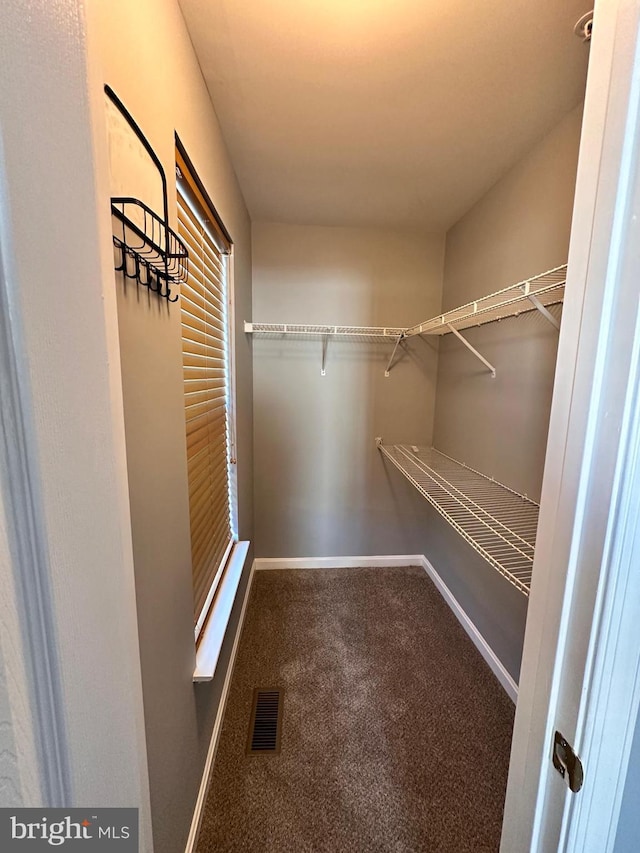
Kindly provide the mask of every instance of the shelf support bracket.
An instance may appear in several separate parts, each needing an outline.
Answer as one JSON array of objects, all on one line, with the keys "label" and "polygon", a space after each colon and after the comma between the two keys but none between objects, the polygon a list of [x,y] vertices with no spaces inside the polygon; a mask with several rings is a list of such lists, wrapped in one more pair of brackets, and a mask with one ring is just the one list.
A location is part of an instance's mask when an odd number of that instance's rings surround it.
[{"label": "shelf support bracket", "polygon": [[448,329],[468,348],[470,352],[471,352],[490,370],[492,378],[496,378],[496,368],[487,360],[466,340],[461,333],[450,324],[446,324]]},{"label": "shelf support bracket", "polygon": [[328,334],[323,336],[322,341],[322,355],[321,372],[321,376],[326,376],[326,356],[327,352],[329,335]]},{"label": "shelf support bracket", "polygon": [[527,297],[534,306],[541,314],[546,319],[559,331],[560,329],[560,323],[551,313],[539,300],[535,295],[528,293]]},{"label": "shelf support bracket", "polygon": [[405,336],[405,333],[403,333],[398,336],[393,350],[384,375],[388,378],[390,374],[390,371],[394,363],[394,359],[398,348]]}]

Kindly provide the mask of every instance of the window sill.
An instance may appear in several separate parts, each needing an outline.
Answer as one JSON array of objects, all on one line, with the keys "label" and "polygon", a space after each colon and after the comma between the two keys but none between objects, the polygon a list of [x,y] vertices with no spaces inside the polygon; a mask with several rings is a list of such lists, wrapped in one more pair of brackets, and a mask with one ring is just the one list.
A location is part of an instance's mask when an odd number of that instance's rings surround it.
[{"label": "window sill", "polygon": [[231,614],[241,576],[245,564],[250,542],[246,541],[237,542],[230,557],[229,563],[211,608],[209,616],[200,636],[196,654],[196,665],[193,676],[193,682],[200,682],[211,681],[214,675]]}]

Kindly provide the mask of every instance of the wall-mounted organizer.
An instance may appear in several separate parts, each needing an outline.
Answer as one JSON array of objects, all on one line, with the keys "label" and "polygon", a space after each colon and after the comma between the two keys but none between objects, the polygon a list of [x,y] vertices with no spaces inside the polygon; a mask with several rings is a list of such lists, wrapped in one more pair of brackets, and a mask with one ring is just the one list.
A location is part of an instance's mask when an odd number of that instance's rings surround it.
[{"label": "wall-mounted organizer", "polygon": [[188,252],[183,242],[168,225],[168,204],[166,175],[161,162],[132,116],[110,86],[104,85],[105,92],[141,143],[158,172],[162,185],[163,211],[162,218],[139,199],[131,197],[111,197],[111,211],[118,230],[114,229],[113,242],[117,252],[115,269],[129,279],[133,280],[171,302],[177,301],[179,294],[174,294],[172,287],[186,281],[188,272]]},{"label": "wall-mounted organizer", "polygon": [[377,438],[376,443],[380,451],[483,558],[524,595],[528,596],[530,587],[539,510],[539,505],[527,497],[520,494],[432,448],[401,445],[384,445],[381,438]]},{"label": "wall-mounted organizer", "polygon": [[548,307],[563,302],[567,265],[563,264],[545,272],[524,280],[408,328],[390,327],[368,327],[249,323],[245,322],[245,332],[270,337],[319,337],[323,339],[322,362],[322,375],[326,374],[326,360],[327,342],[332,337],[364,342],[394,341],[394,347],[384,375],[389,376],[391,368],[396,361],[396,354],[400,345],[417,336],[454,334],[487,368],[495,379],[496,368],[461,334],[461,330],[490,323],[536,310],[558,330],[560,325]]}]

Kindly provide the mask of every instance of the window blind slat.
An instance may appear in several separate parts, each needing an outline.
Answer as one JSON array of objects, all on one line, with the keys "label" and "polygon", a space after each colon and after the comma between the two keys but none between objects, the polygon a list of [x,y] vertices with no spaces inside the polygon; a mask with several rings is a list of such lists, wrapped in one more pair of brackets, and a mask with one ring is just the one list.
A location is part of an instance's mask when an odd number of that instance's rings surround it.
[{"label": "window blind slat", "polygon": [[[210,535],[220,543],[224,542],[224,547],[229,540],[225,538],[230,527],[230,519],[228,511],[225,511],[226,504],[219,501],[215,505],[218,515],[215,517],[206,514],[199,517],[197,523],[191,526],[192,550],[198,551],[203,540]],[[197,577],[196,573],[193,577]]]},{"label": "window blind slat", "polygon": [[216,389],[206,377],[199,377],[201,378],[196,378],[185,380],[185,386],[187,394],[195,392],[207,391],[215,392]]},{"label": "window blind slat", "polygon": [[212,287],[224,293],[224,268],[223,263],[219,263],[206,252],[201,251],[203,248],[199,239],[193,239],[187,234],[185,238],[185,243],[190,253],[190,260],[192,255],[194,256],[194,268],[198,273],[197,277],[207,288]]},{"label": "window blind slat", "polygon": [[211,251],[205,232],[204,240],[200,230],[201,226],[184,216],[179,207],[178,212],[178,217],[179,223],[182,227],[182,236],[188,248],[197,253],[197,259],[200,264],[208,267],[211,271],[212,277],[223,279],[224,262],[221,257]]},{"label": "window blind slat", "polygon": [[[210,445],[214,451],[221,451],[226,442],[226,430],[215,430],[216,424],[212,425],[209,421],[202,422],[198,418],[198,423],[190,424],[190,428],[187,434],[187,454],[188,458],[193,449],[200,446],[203,441]],[[215,462],[216,468],[218,463]]]},{"label": "window blind slat", "polygon": [[[189,272],[187,279],[181,286],[184,296],[183,303],[183,307],[195,316],[202,318],[202,312],[210,308],[212,314],[216,319],[213,321],[222,329],[223,325],[224,309],[224,302],[214,290],[205,290],[199,282],[196,276]],[[211,317],[205,315],[204,319],[209,325],[211,321]]]},{"label": "window blind slat", "polygon": [[[189,465],[190,471],[200,471],[201,475],[200,480],[208,485],[209,492],[211,497],[210,501],[212,505],[217,499],[217,494],[225,494],[223,473],[221,469],[222,463],[220,463],[220,466],[214,469],[207,467],[207,471],[202,471],[201,466]],[[199,506],[194,505],[193,509],[194,513],[199,510]],[[192,489],[195,489],[198,484],[194,483],[191,484]],[[199,513],[198,518],[202,517]]]},{"label": "window blind slat", "polygon": [[[206,319],[193,312],[195,309],[183,304],[182,309],[183,337],[192,337],[197,340],[196,335],[200,335],[204,334],[214,338],[220,340],[208,324]],[[191,310],[186,310],[186,308],[191,308]]]},{"label": "window blind slat", "polygon": [[183,326],[182,347],[188,352],[200,352],[202,347],[206,347],[210,352],[211,357],[219,360],[225,363],[224,342],[220,341],[214,336],[204,330],[200,330],[193,327]]},{"label": "window blind slat", "polygon": [[205,232],[206,239],[202,242],[202,237],[203,227],[198,219],[192,213],[188,206],[179,201],[178,206],[178,216],[179,222],[183,229],[185,241],[190,241],[194,247],[199,248],[206,258],[215,267],[219,269],[223,267],[222,257],[216,247]]},{"label": "window blind slat", "polygon": [[211,569],[208,574],[207,581],[194,588],[194,593],[199,597],[206,600],[211,584],[209,578],[213,581],[217,576],[220,581],[223,573],[219,571],[220,567],[220,563],[227,551],[227,547],[232,541],[230,537],[223,550],[216,548],[211,557],[209,562],[204,562],[205,565],[210,565]]},{"label": "window blind slat", "polygon": [[215,450],[219,449],[219,445],[223,440],[226,441],[226,430],[219,429],[219,423],[212,422],[207,416],[200,416],[189,423],[187,433],[187,449],[206,438]]},{"label": "window blind slat", "polygon": [[182,342],[183,352],[194,354],[205,355],[210,358],[218,360],[224,366],[224,351],[220,349],[220,346],[213,336],[209,336],[202,334],[202,340],[195,340],[190,337],[183,337]]},{"label": "window blind slat", "polygon": [[[216,494],[209,492],[197,491],[191,496],[197,509],[190,529],[195,533],[201,529],[205,531],[215,531],[216,524],[221,523],[229,513],[225,509],[227,502],[227,497],[223,492]],[[193,546],[197,545],[197,537],[194,536]]]},{"label": "window blind slat", "polygon": [[[224,340],[227,336],[220,333],[217,327],[223,325],[223,314],[221,309],[216,305],[204,299],[199,303],[189,300],[186,295],[183,301],[183,311],[187,311],[191,318],[195,318],[198,322],[197,324],[190,323],[194,328],[213,336],[220,340]],[[182,289],[186,289],[186,285],[182,284]],[[216,326],[212,326],[212,322],[216,324]]]},{"label": "window blind slat", "polygon": [[223,548],[219,547],[215,549],[209,562],[202,563],[211,567],[206,574],[206,579],[204,574],[198,585],[194,585],[194,596],[203,601],[206,600],[211,583],[215,579],[220,563],[227,551],[227,548],[233,537],[229,537]]},{"label": "window blind slat", "polygon": [[184,403],[185,417],[190,417],[189,413],[191,410],[190,406],[199,406],[205,403],[217,403],[219,398],[210,390],[205,389],[201,391],[190,392],[184,395]]},{"label": "window blind slat", "polygon": [[[198,402],[191,402],[186,399],[185,410],[185,417],[189,420],[197,417],[205,413],[210,409],[211,403],[211,397],[204,397],[206,398]],[[216,420],[224,418],[224,412],[217,414]],[[212,423],[212,427],[217,427],[219,423]]]},{"label": "window blind slat", "polygon": [[[191,317],[195,318],[199,323],[193,327],[200,331],[207,332],[222,341],[226,336],[220,333],[217,327],[223,325],[224,319],[224,313],[220,304],[211,301],[203,298],[199,302],[189,299],[189,294],[185,293],[182,305],[183,311],[188,313]],[[185,292],[188,286],[184,282],[181,287]],[[216,325],[212,327],[212,320]]]},{"label": "window blind slat", "polygon": [[[209,295],[215,303],[222,307],[224,304],[224,283],[211,273],[209,269],[204,269],[196,261],[192,264],[190,263],[186,284],[186,289],[187,296],[198,301],[202,298],[203,294]],[[193,248],[189,250],[193,253]]]},{"label": "window blind slat", "polygon": [[[206,565],[215,566],[219,566],[220,560],[226,550],[226,542],[224,551],[220,554],[220,543],[212,540],[196,554],[196,559]],[[204,592],[206,595],[208,591],[208,587],[204,587]],[[214,569],[213,573],[214,577],[217,572]],[[203,576],[202,584],[204,585],[205,579]],[[198,590],[197,589],[193,591],[198,595]]]},{"label": "window blind slat", "polygon": [[[196,377],[200,376],[204,377],[202,381],[206,384],[206,388],[209,392],[209,396],[217,402],[220,400],[225,401],[225,393],[226,389],[224,383],[224,378],[210,378],[206,376],[207,370],[206,364],[201,367],[194,366],[185,368],[185,375],[188,371],[189,376],[185,376],[185,384],[188,382],[195,385],[198,381]],[[199,390],[205,390],[203,387]]]},{"label": "window blind slat", "polygon": [[223,362],[221,358],[213,354],[216,351],[208,347],[196,348],[184,347],[184,367],[202,368],[205,367],[210,373],[213,380],[225,379],[226,375],[226,370]]},{"label": "window blind slat", "polygon": [[183,345],[184,358],[187,360],[195,360],[193,367],[197,363],[199,364],[206,363],[207,368],[214,374],[212,378],[217,379],[221,376],[226,376],[226,368],[223,357],[220,356],[215,348],[207,346],[199,348],[191,345],[192,342],[186,341]]},{"label": "window blind slat", "polygon": [[216,452],[221,453],[226,450],[226,433],[219,436],[212,440],[211,432],[207,427],[203,429],[191,432],[187,438],[187,459],[191,456],[202,451],[205,447],[209,447],[211,453]]},{"label": "window blind slat", "polygon": [[208,455],[202,452],[199,456],[197,455],[191,457],[188,461],[189,487],[189,494],[199,485],[202,480],[207,481],[207,471],[203,469],[208,468]]},{"label": "window blind slat", "polygon": [[[210,516],[204,516],[198,524],[191,528],[192,543],[192,550],[196,558],[197,565],[197,558],[206,548],[209,542],[214,541],[220,548],[225,548],[228,541],[226,537],[229,529],[229,514],[225,512],[218,503],[218,514],[215,519]],[[199,575],[194,575],[195,579]]]},{"label": "window blind slat", "polygon": [[224,532],[228,526],[229,522],[229,514],[226,508],[227,504],[223,499],[223,495],[218,495],[216,501],[212,503],[208,512],[202,512],[195,518],[193,523],[190,527],[192,540],[192,549],[197,549],[209,537],[218,538],[221,542],[224,537]]},{"label": "window blind slat", "polygon": [[218,284],[217,280],[213,279],[208,271],[204,271],[196,264],[189,268],[187,280],[185,284],[185,298],[199,305],[203,298],[207,297],[213,304],[218,306],[222,309],[224,306],[224,290],[223,283]]}]

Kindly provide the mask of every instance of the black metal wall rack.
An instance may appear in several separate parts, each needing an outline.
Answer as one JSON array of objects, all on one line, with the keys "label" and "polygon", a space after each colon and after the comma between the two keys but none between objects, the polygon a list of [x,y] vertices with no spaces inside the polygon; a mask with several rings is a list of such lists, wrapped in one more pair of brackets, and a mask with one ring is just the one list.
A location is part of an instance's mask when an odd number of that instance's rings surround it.
[{"label": "black metal wall rack", "polygon": [[167,184],[165,172],[161,162],[131,114],[110,86],[104,85],[105,92],[132,129],[157,169],[162,183],[163,213],[162,218],[142,201],[132,197],[111,197],[111,213],[119,226],[118,233],[113,235],[113,242],[117,252],[115,269],[129,279],[133,280],[171,302],[177,301],[179,294],[174,294],[172,287],[186,281],[188,273],[188,252],[184,243],[169,226]]}]

